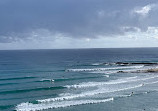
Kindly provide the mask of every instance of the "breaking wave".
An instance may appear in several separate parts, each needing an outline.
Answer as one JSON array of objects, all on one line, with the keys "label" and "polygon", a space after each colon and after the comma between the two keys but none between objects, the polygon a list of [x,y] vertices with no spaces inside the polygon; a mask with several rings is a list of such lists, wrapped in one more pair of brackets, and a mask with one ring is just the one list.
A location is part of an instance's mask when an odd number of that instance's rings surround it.
[{"label": "breaking wave", "polygon": [[40,82],[54,82],[54,80],[52,79],[41,79]]},{"label": "breaking wave", "polygon": [[72,72],[78,72],[91,71],[100,71],[113,70],[126,69],[137,68],[141,68],[145,66],[143,65],[139,65],[137,66],[130,66],[122,67],[118,67],[104,68],[97,68],[83,69],[68,69],[65,71]]},{"label": "breaking wave", "polygon": [[33,104],[28,102],[24,103],[22,103],[16,106],[16,110],[19,111],[32,111],[41,110],[48,109],[52,108],[50,109],[57,108],[61,108],[73,106],[79,105],[92,104],[102,103],[110,101],[112,101],[115,99],[113,98],[107,98],[109,99],[97,100],[75,100],[71,101],[55,102],[49,103]]},{"label": "breaking wave", "polygon": [[132,80],[138,77],[136,76],[133,77],[123,78],[115,80],[113,80],[106,82],[89,82],[83,83],[72,85],[67,85],[64,87],[71,88],[80,88],[89,87],[93,87],[103,85],[117,84],[128,82],[131,81],[132,78]]},{"label": "breaking wave", "polygon": [[50,102],[59,101],[68,100],[72,99],[85,97],[92,96],[99,94],[108,93],[122,91],[136,88],[141,87],[142,87],[142,84],[138,84],[138,85],[128,87],[122,88],[111,89],[107,90],[105,87],[105,89],[101,88],[98,89],[93,91],[82,92],[81,94],[70,94],[67,96],[63,96],[54,98],[50,98],[41,100],[37,100],[38,102],[47,103],[45,102]]},{"label": "breaking wave", "polygon": [[[92,104],[105,102],[114,100],[114,97],[108,98],[109,99],[97,100],[90,100],[80,99],[84,97],[89,97],[94,96],[98,94],[110,93],[122,91],[128,90],[141,87],[145,86],[141,84],[136,84],[138,85],[127,86],[129,85],[122,87],[124,88],[121,88],[117,87],[113,89],[113,88],[108,90],[108,89],[101,87],[100,88],[96,90],[83,92],[79,94],[66,94],[68,95],[64,94],[65,95],[67,96],[65,96],[61,95],[61,97],[51,98],[41,100],[37,100],[37,103],[33,104],[35,103],[30,103],[28,102],[19,104],[16,106],[16,110],[19,111],[32,111],[48,109],[53,108],[62,108],[72,106],[88,104]],[[132,95],[121,95],[117,96],[116,94],[116,97],[129,97]],[[152,84],[158,83],[158,81],[153,82],[145,83],[145,85]],[[79,99],[75,100],[73,100],[77,98],[81,98],[78,100]],[[129,80],[133,78],[128,78],[126,79],[130,79]],[[148,78],[144,78],[143,80],[147,79]],[[138,78],[136,77],[137,76],[133,77],[134,78]],[[153,78],[155,77],[150,77]]]},{"label": "breaking wave", "polygon": [[90,87],[94,87],[103,85],[107,85],[118,84],[125,83],[129,82],[142,81],[150,79],[157,78],[158,76],[155,76],[143,78],[137,78],[137,76],[133,76],[135,77],[122,78],[122,79],[113,80],[106,82],[89,82],[83,83],[72,85],[67,85],[64,87],[71,88],[81,88]]}]

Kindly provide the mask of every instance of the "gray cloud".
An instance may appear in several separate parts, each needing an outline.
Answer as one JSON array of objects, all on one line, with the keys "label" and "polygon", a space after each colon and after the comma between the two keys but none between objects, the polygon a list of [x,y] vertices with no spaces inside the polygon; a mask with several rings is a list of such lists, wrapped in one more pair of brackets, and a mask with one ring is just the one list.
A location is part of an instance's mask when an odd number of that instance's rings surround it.
[{"label": "gray cloud", "polygon": [[[133,13],[132,12],[135,8],[139,9],[147,5],[153,4],[157,4],[157,0],[1,0],[0,3],[0,42],[10,42],[15,41],[21,39],[29,39],[34,36],[30,35],[30,32],[32,35],[32,31],[40,29],[45,29],[53,33],[52,38],[55,38],[54,33],[61,33],[67,37],[82,38],[86,37],[91,38],[97,38],[98,35],[112,36],[117,35],[124,34],[124,31],[128,30],[122,30],[121,27],[132,27],[127,29],[135,32],[135,27],[139,28],[144,31],[150,26],[158,26],[158,22],[157,20],[158,16],[157,9],[151,10],[148,16],[144,17],[139,14]],[[35,37],[38,39],[39,36]],[[42,35],[42,37],[44,36],[46,35]],[[51,34],[46,34],[49,35]]]}]

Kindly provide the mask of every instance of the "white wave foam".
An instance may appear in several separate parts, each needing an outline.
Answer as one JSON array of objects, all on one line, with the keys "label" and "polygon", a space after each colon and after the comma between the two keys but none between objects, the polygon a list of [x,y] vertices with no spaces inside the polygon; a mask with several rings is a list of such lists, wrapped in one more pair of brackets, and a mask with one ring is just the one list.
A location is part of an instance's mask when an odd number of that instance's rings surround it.
[{"label": "white wave foam", "polygon": [[121,95],[115,96],[121,98],[125,97],[129,97],[133,95],[130,94],[128,95]]},{"label": "white wave foam", "polygon": [[[98,94],[111,93],[121,91],[128,90],[141,87],[143,86],[145,86],[141,84],[137,84],[137,85],[130,86],[126,85],[121,88],[117,87],[111,88],[108,89],[103,87],[99,87],[99,89],[91,91],[83,92],[79,94],[69,94],[71,93],[67,94],[61,95],[61,97],[54,98],[50,98],[42,100],[36,100],[40,103],[38,104],[26,103],[22,103],[18,105],[17,105],[16,109],[19,111],[26,111],[33,110],[31,111],[40,110],[51,108],[67,107],[69,106],[85,104],[89,104],[96,103],[94,101],[99,101],[98,102],[101,100],[94,100],[92,103],[91,99],[90,102],[88,99],[88,102],[84,100],[82,100],[75,102],[75,99],[73,102],[71,99],[86,97],[93,96]],[[153,76],[155,77],[145,78],[144,78],[140,80],[145,80],[153,78],[158,77],[158,76]],[[156,82],[145,83],[145,85],[148,84],[151,84],[158,83],[158,81],[154,81]],[[134,77],[126,78],[127,79],[137,78],[137,76]],[[127,97],[130,95],[126,95],[124,96],[120,96],[123,97]],[[72,102],[74,104],[69,104]],[[68,100],[70,101],[67,101]]]},{"label": "white wave foam", "polygon": [[102,75],[105,77],[109,78],[111,76],[107,75]]},{"label": "white wave foam", "polygon": [[54,82],[54,80],[52,79],[41,79],[40,81],[44,82],[45,81]]},{"label": "white wave foam", "polygon": [[128,82],[129,80],[137,78],[137,76],[133,76],[135,77],[121,78],[123,79],[112,80],[108,82],[85,82],[87,83],[84,82],[79,84],[71,85],[67,85],[64,87],[71,88],[79,88],[92,87],[104,85],[117,84]]},{"label": "white wave foam", "polygon": [[92,104],[102,103],[110,101],[112,101],[115,99],[113,98],[107,98],[109,99],[99,100],[82,100],[70,101],[54,102],[46,103],[34,104],[26,102],[27,103],[22,103],[16,106],[16,110],[19,111],[33,111],[40,110],[56,108],[61,108],[73,106],[79,105]]},{"label": "white wave foam", "polygon": [[113,74],[119,72],[117,71],[93,71],[95,72],[91,72],[89,73],[93,73],[104,74]]},{"label": "white wave foam", "polygon": [[118,67],[104,68],[96,68],[82,69],[68,69],[65,71],[72,72],[80,72],[93,71],[102,71],[111,70],[124,69],[137,68],[137,69],[140,68],[144,67],[144,65],[140,65],[136,66],[130,66],[122,67]]},{"label": "white wave foam", "polygon": [[129,94],[131,95],[122,95],[119,97],[131,97],[133,95]]},{"label": "white wave foam", "polygon": [[156,81],[149,83],[145,83],[144,85],[154,84],[158,83],[158,81]]},{"label": "white wave foam", "polygon": [[92,95],[96,95],[99,94],[108,93],[117,92],[126,90],[133,89],[137,88],[142,87],[142,84],[139,84],[134,86],[128,87],[117,89],[111,89],[109,90],[100,88],[97,90],[93,92],[89,92],[91,96]]},{"label": "white wave foam", "polygon": [[100,63],[93,63],[92,65],[96,66],[101,65]]},{"label": "white wave foam", "polygon": [[97,89],[98,90],[84,92],[80,94],[74,94],[67,96],[58,97],[54,98],[50,98],[41,100],[36,100],[39,102],[44,103],[57,101],[61,101],[68,100],[72,99],[85,97],[92,96],[99,94],[108,93],[122,91],[136,88],[141,87],[142,87],[142,84],[139,84],[134,86],[122,88],[118,89],[120,88],[115,89],[111,89],[109,90],[105,88],[106,89],[101,88]]},{"label": "white wave foam", "polygon": [[40,100],[36,100],[39,102],[44,102],[57,101],[61,101],[71,99],[82,97],[84,97],[80,94],[76,94],[76,95],[62,96],[62,97],[51,98]]},{"label": "white wave foam", "polygon": [[135,77],[121,78],[123,79],[112,80],[108,82],[90,82],[84,83],[86,82],[82,83],[73,85],[67,85],[64,87],[71,88],[80,88],[93,87],[105,85],[107,85],[120,84],[129,82],[142,81],[150,79],[157,78],[158,76],[155,76],[143,78],[137,78],[137,76],[133,76]]},{"label": "white wave foam", "polygon": [[[57,108],[73,106],[77,105],[90,104],[100,103],[115,100],[112,98],[101,100],[70,100],[72,99],[84,97],[93,96],[99,94],[109,93],[114,92],[122,91],[131,89],[138,88],[144,86],[144,85],[140,84],[136,84],[138,85],[130,86],[131,87],[124,86],[124,88],[120,88],[118,87],[113,89],[113,88],[108,90],[107,88],[100,87],[99,89],[91,91],[84,92],[80,94],[76,94],[72,95],[69,93],[66,97],[65,95],[67,94],[62,95],[62,97],[52,98],[50,98],[42,100],[36,100],[40,103],[36,104],[34,104],[26,102],[27,103],[22,103],[16,106],[16,110],[19,111],[32,111],[48,109],[53,108]],[[145,85],[149,84],[151,84],[158,83],[158,81],[153,81],[155,82],[145,83]],[[118,97],[128,97],[132,95],[130,95],[121,95]],[[148,78],[143,78],[143,80],[145,80]],[[151,77],[149,78],[153,78],[155,77]],[[158,77],[158,76],[154,76],[157,77]],[[68,100],[70,101],[67,101]]]}]

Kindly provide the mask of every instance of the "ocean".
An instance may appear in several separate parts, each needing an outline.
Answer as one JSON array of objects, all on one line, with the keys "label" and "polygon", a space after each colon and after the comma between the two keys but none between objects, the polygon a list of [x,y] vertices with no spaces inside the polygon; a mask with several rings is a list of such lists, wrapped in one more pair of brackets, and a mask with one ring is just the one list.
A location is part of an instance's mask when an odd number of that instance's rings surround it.
[{"label": "ocean", "polygon": [[153,69],[158,67],[158,48],[109,48],[105,49],[63,49],[41,50],[1,50],[0,53],[0,111],[34,111],[38,110],[47,111],[145,111],[158,111],[158,73],[151,71],[146,71],[149,69]]}]

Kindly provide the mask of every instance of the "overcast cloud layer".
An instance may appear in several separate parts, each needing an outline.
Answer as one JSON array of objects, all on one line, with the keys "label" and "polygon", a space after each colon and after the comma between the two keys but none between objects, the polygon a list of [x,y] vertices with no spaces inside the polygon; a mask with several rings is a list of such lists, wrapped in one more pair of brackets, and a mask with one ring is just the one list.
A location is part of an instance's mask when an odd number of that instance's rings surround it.
[{"label": "overcast cloud layer", "polygon": [[[43,42],[43,47],[44,48],[63,48],[65,43],[67,48],[73,48],[70,44],[75,42],[82,45],[78,45],[75,47],[84,47],[85,44],[85,47],[106,47],[106,46],[102,45],[99,46],[100,42],[97,44],[93,44],[94,40],[102,41],[103,40],[107,41],[108,40],[112,42],[111,40],[118,41],[122,38],[132,38],[132,41],[138,39],[150,38],[150,41],[153,41],[158,38],[158,0],[0,0],[0,49],[13,47],[13,43],[15,48],[19,47],[21,46],[16,44],[23,44],[31,41],[29,49],[35,46],[31,44],[39,43]],[[88,43],[87,45],[79,40],[83,39]],[[60,46],[45,45],[47,41],[49,45],[50,44],[55,44]],[[37,48],[42,48],[42,47],[36,47]],[[110,47],[110,43],[109,45],[107,46]],[[115,39],[119,37],[119,39]]]}]

